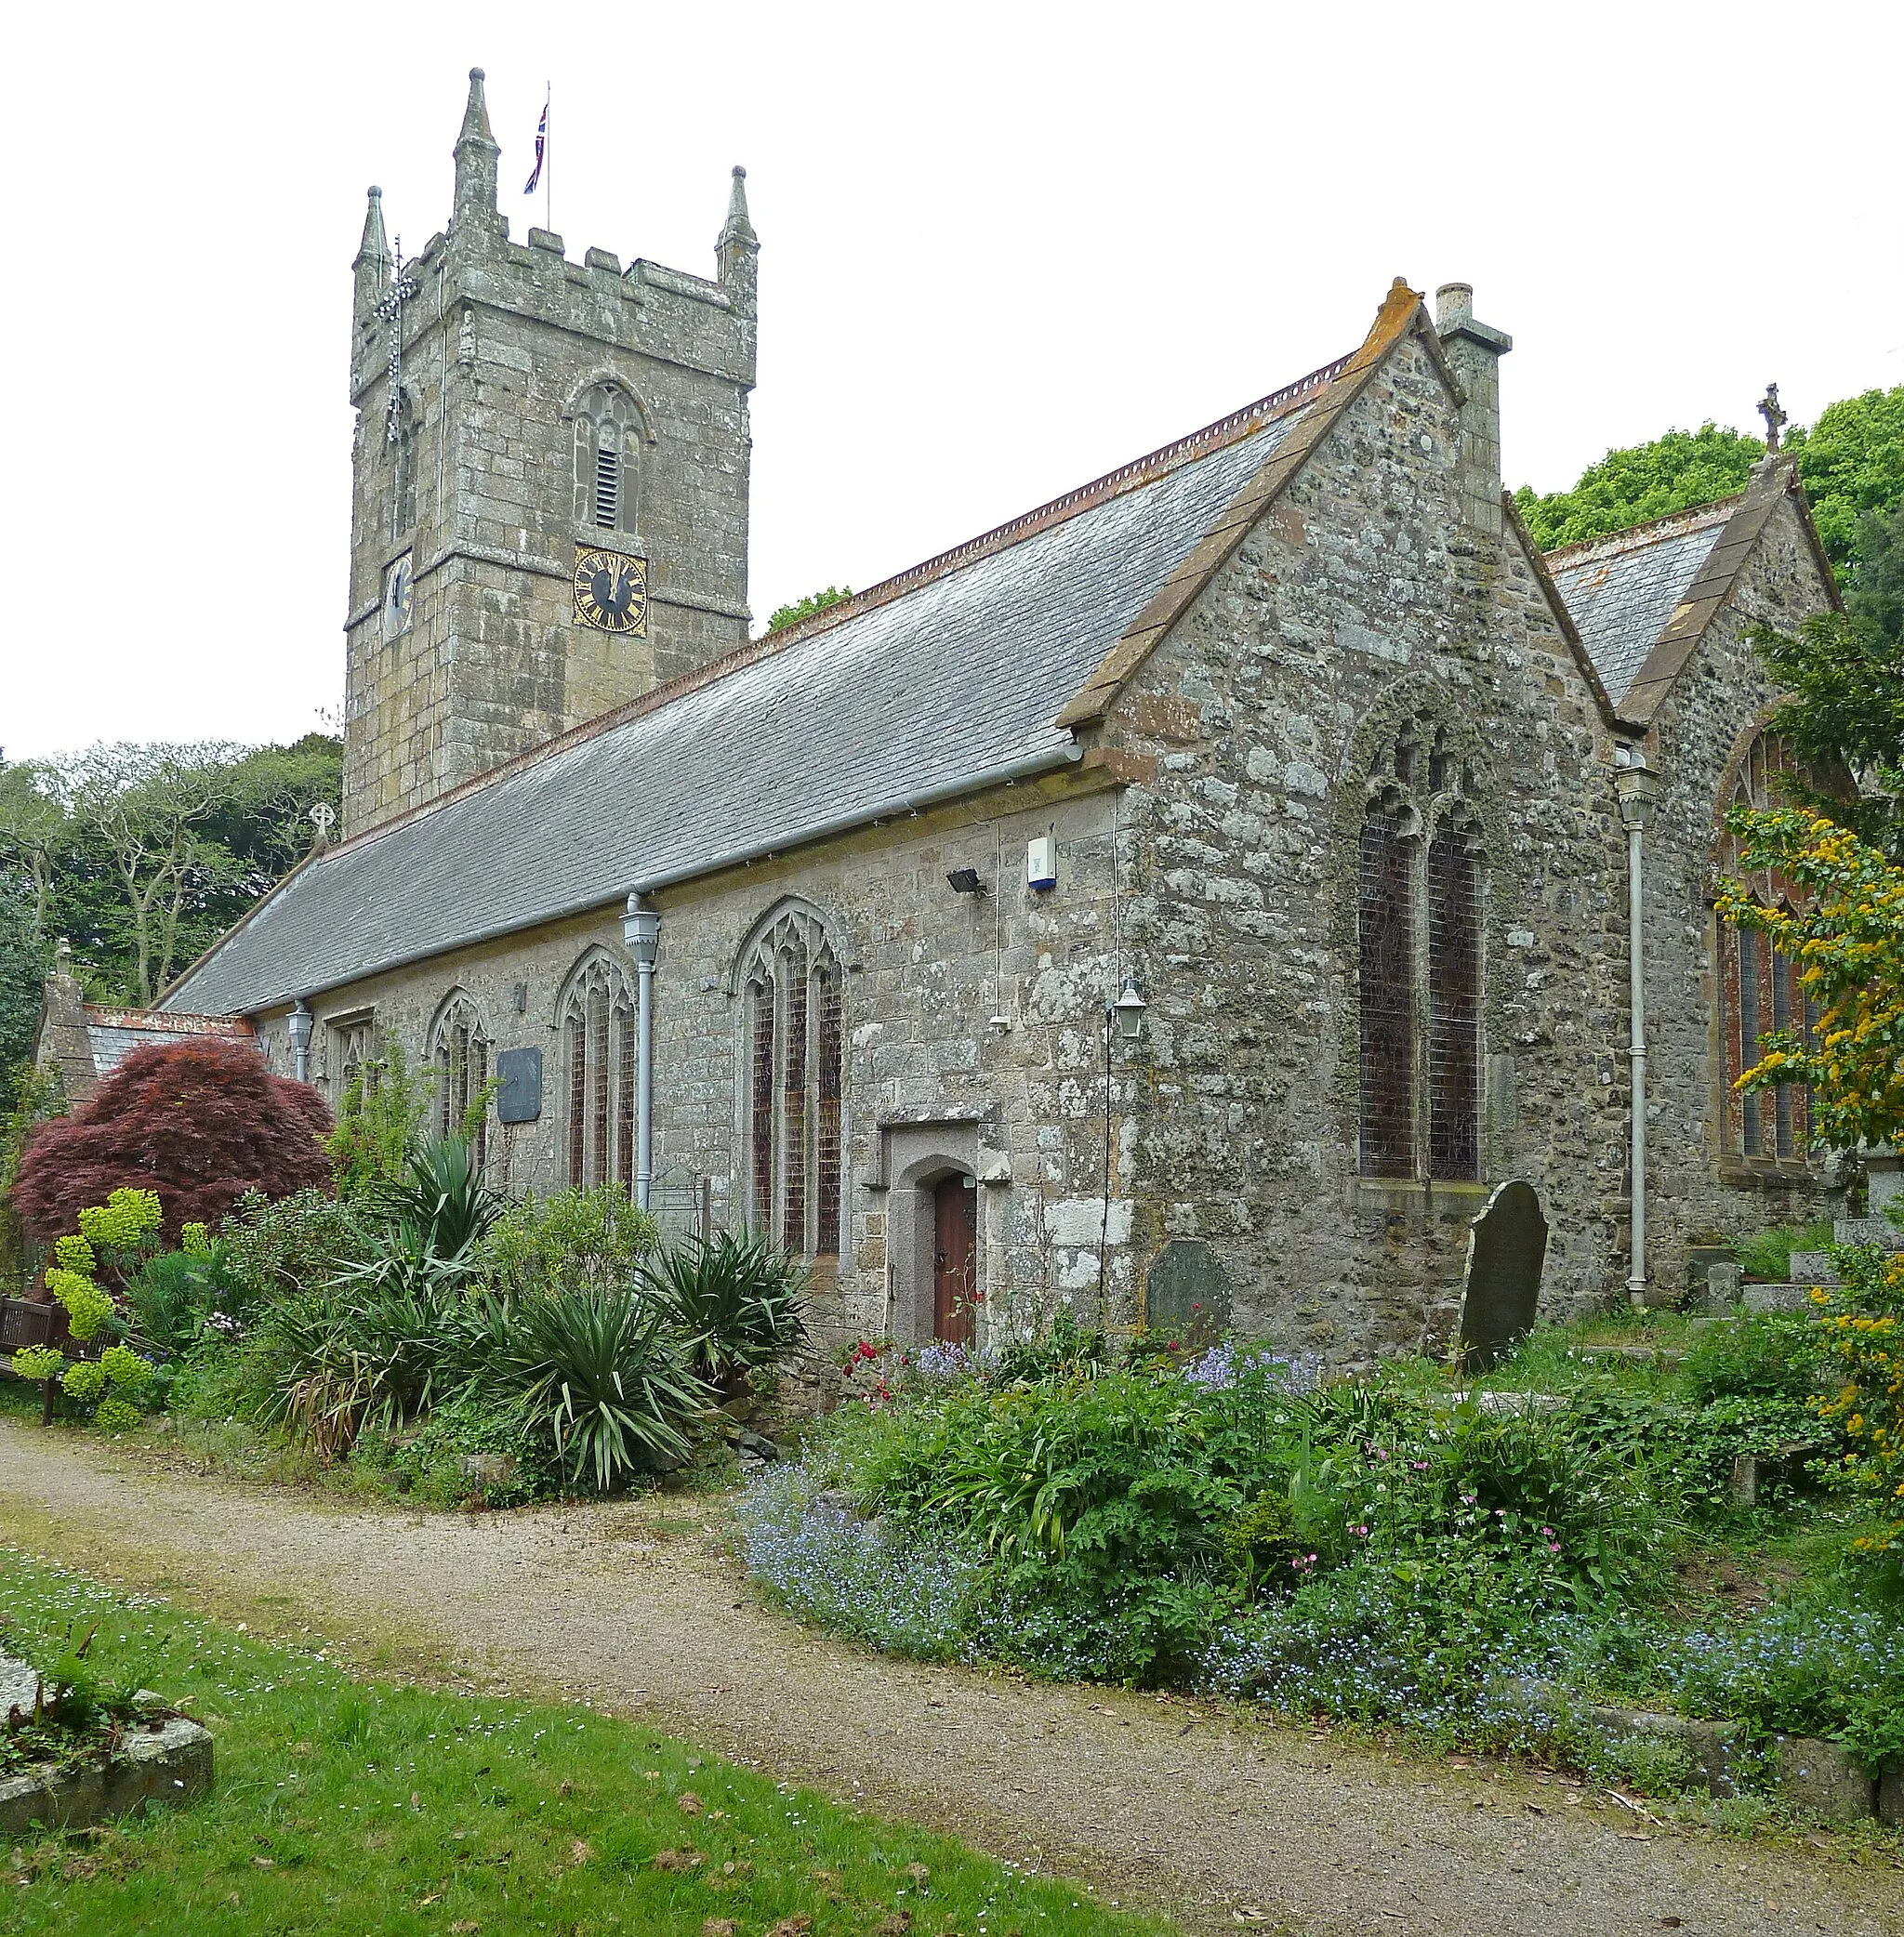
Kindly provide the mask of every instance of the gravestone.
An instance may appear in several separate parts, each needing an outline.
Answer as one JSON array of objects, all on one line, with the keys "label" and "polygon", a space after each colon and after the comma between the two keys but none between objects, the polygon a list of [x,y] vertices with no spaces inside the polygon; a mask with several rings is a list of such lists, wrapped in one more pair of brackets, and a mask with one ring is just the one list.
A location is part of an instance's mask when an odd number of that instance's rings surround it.
[{"label": "gravestone", "polygon": [[1726,1315],[1741,1296],[1742,1272],[1736,1259],[1710,1266],[1703,1282],[1703,1294],[1699,1302],[1699,1309],[1709,1315]]},{"label": "gravestone", "polygon": [[1201,1239],[1177,1239],[1165,1244],[1150,1269],[1146,1282],[1145,1322],[1149,1330],[1190,1342],[1211,1341],[1230,1327],[1232,1313],[1232,1289],[1228,1273],[1210,1245]]},{"label": "gravestone", "polygon": [[1549,1230],[1533,1187],[1523,1180],[1509,1180],[1495,1188],[1481,1214],[1471,1220],[1469,1251],[1459,1331],[1459,1361],[1464,1370],[1485,1370],[1531,1330],[1536,1316]]}]

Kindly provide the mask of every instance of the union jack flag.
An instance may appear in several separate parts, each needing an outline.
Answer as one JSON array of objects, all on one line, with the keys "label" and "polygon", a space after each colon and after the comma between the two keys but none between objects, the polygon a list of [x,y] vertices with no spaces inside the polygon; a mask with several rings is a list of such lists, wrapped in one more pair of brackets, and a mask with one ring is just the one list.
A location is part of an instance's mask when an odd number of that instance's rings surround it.
[{"label": "union jack flag", "polygon": [[549,105],[547,100],[539,121],[535,141],[535,165],[523,190],[524,195],[533,194],[538,186],[543,171],[548,131]]}]

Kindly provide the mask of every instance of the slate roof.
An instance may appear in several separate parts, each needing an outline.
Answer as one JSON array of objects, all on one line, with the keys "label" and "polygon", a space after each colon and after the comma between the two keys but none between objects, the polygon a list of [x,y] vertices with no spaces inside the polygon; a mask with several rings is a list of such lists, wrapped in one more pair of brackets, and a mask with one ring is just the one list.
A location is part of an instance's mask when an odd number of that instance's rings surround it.
[{"label": "slate roof", "polygon": [[1346,359],[1241,412],[766,641],[305,863],[171,987],[166,1007],[217,1014],[249,1014],[402,964],[622,899],[630,889],[689,876],[978,783],[1012,763],[1062,765],[1076,744],[1057,717],[1241,490],[1305,418],[1324,414]]},{"label": "slate roof", "polygon": [[1674,514],[1638,528],[1548,553],[1545,561],[1614,707],[1619,708],[1706,563],[1739,502],[1735,499]]},{"label": "slate roof", "polygon": [[111,1073],[136,1048],[151,1044],[168,1045],[187,1038],[207,1036],[249,1041],[253,1033],[245,1022],[198,1015],[109,1008],[88,1004],[84,1008],[94,1071],[99,1077]]}]

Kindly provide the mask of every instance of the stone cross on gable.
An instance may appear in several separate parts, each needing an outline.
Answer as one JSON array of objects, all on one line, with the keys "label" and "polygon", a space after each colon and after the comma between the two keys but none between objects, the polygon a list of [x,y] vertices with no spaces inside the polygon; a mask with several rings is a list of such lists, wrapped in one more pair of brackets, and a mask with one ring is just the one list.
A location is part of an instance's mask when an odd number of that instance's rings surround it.
[{"label": "stone cross on gable", "polygon": [[377,320],[390,324],[390,345],[389,356],[389,394],[386,417],[386,441],[393,444],[399,441],[402,417],[402,387],[403,305],[419,294],[419,284],[404,272],[399,236],[395,244],[395,276],[373,311]]},{"label": "stone cross on gable", "polygon": [[1756,407],[1766,424],[1766,449],[1768,457],[1780,450],[1780,430],[1789,420],[1788,415],[1779,404],[1778,384],[1769,383],[1765,396]]}]

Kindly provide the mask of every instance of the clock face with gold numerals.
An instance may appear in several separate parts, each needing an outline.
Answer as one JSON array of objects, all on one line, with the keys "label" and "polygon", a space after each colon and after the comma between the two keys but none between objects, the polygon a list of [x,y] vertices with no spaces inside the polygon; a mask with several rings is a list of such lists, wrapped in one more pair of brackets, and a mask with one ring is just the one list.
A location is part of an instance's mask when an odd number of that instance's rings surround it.
[{"label": "clock face with gold numerals", "polygon": [[574,610],[576,623],[616,635],[645,636],[647,614],[647,560],[603,549],[579,548],[573,574]]}]

